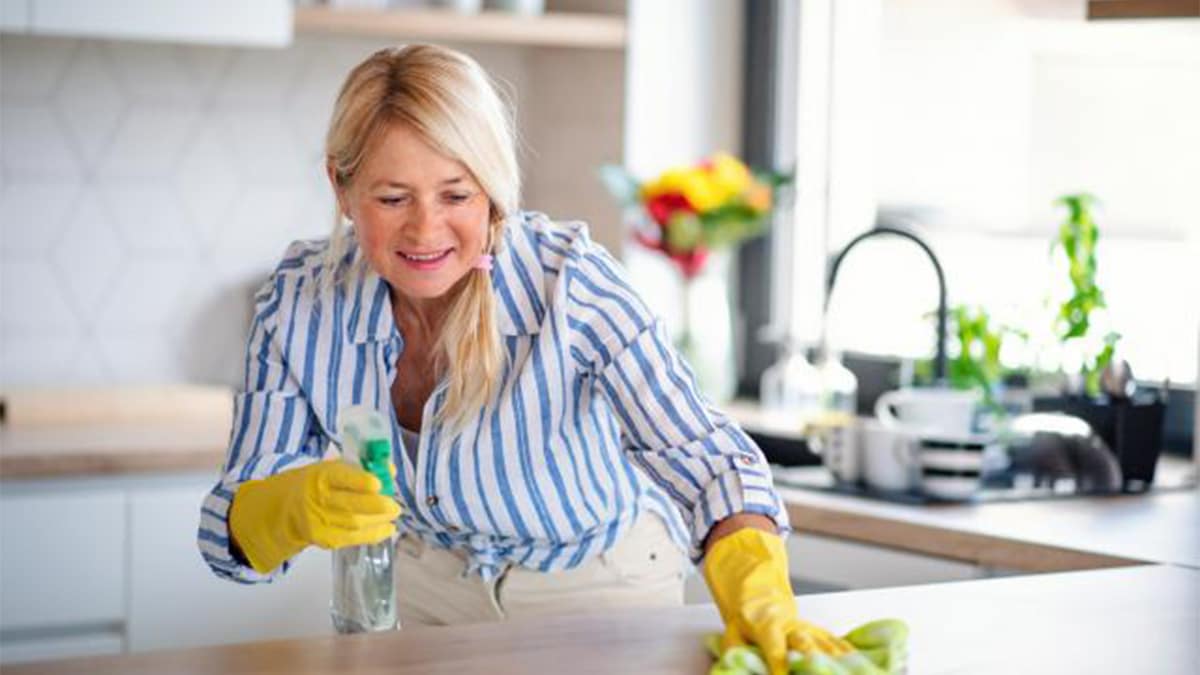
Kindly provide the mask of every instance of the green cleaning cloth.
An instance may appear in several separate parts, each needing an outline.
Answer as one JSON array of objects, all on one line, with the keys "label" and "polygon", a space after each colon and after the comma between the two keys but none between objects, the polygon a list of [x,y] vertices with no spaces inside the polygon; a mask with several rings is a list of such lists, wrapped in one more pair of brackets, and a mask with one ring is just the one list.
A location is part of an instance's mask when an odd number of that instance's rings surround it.
[{"label": "green cleaning cloth", "polygon": [[[838,657],[816,653],[808,655],[793,651],[788,654],[788,672],[792,675],[897,675],[904,672],[907,659],[907,625],[899,619],[883,619],[867,623],[847,633],[842,637],[858,650]],[[733,647],[721,653],[720,647],[721,633],[712,633],[705,638],[706,647],[716,660],[710,671],[710,675],[768,675],[766,663],[757,647],[751,646]]]}]

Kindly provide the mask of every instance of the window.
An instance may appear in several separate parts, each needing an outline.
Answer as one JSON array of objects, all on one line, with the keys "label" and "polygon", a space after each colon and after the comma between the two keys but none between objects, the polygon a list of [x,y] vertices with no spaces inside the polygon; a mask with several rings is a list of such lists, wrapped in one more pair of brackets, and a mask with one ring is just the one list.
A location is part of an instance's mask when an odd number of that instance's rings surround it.
[{"label": "window", "polygon": [[[879,218],[901,217],[918,225],[945,266],[951,303],[982,305],[1003,321],[1037,334],[1048,332],[1051,309],[1044,304],[1059,276],[1047,253],[1064,214],[1051,205],[1058,195],[1086,190],[1101,199],[1098,279],[1107,297],[1110,326],[1124,336],[1119,346],[1138,378],[1194,384],[1198,369],[1200,222],[1194,196],[1200,164],[1200,25],[1193,21],[1086,22],[1084,6],[1006,0],[950,4],[933,0],[886,0],[873,4],[813,0],[802,5],[797,146],[801,166],[793,256],[797,269],[822,268],[824,251],[835,250]],[[937,306],[934,273],[922,254],[907,241],[876,239],[857,248],[841,270],[830,313],[829,335],[840,347],[873,353],[926,356],[932,352],[932,321],[924,317]],[[802,271],[793,281],[791,322],[797,335],[816,340],[822,275]],[[1043,349],[1010,357],[1052,367],[1054,355]]]}]

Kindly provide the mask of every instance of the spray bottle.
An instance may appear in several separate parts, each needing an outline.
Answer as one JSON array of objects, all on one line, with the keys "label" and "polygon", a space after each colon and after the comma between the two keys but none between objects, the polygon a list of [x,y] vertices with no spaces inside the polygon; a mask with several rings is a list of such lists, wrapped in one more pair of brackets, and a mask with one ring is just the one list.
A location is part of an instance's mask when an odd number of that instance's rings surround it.
[{"label": "spray bottle", "polygon": [[[398,627],[393,572],[394,540],[390,538],[379,543],[339,548],[332,551],[332,583],[331,618],[338,633],[355,633],[391,630]],[[392,453],[389,424],[379,412],[365,406],[352,406],[340,412],[343,461],[362,468],[378,477],[382,485],[381,494],[394,497],[394,484],[390,469]]]}]

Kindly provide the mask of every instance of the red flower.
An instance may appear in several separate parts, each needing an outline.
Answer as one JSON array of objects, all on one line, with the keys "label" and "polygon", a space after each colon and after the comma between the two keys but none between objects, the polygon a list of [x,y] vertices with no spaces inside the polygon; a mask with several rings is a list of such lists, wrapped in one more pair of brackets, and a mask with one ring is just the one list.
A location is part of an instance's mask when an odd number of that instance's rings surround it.
[{"label": "red flower", "polygon": [[691,279],[698,275],[702,270],[708,254],[707,248],[697,247],[690,251],[683,253],[667,252],[670,258],[678,264],[685,278]]},{"label": "red flower", "polygon": [[645,205],[646,210],[660,227],[665,229],[673,214],[679,211],[685,211],[696,214],[696,210],[682,193],[663,193],[648,200]]}]

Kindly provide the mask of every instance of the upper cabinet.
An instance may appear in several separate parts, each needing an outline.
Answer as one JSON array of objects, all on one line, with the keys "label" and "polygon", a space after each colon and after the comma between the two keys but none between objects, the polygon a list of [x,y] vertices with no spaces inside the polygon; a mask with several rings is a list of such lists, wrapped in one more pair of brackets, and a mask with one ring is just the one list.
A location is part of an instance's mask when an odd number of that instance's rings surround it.
[{"label": "upper cabinet", "polygon": [[1160,18],[1200,17],[1200,0],[1087,0],[1087,16],[1088,20],[1099,19]]},{"label": "upper cabinet", "polygon": [[298,31],[310,33],[334,33],[445,41],[551,47],[622,49],[626,41],[626,21],[623,15],[592,12],[555,11],[529,16],[509,12],[489,11],[472,14],[462,14],[442,9],[417,9],[395,10],[361,9],[321,6],[309,6],[297,8],[295,25]]},{"label": "upper cabinet", "polygon": [[287,0],[104,0],[0,0],[0,30],[45,35],[55,35],[113,39],[161,41],[232,45],[283,46],[291,43],[293,31],[292,3]]}]

